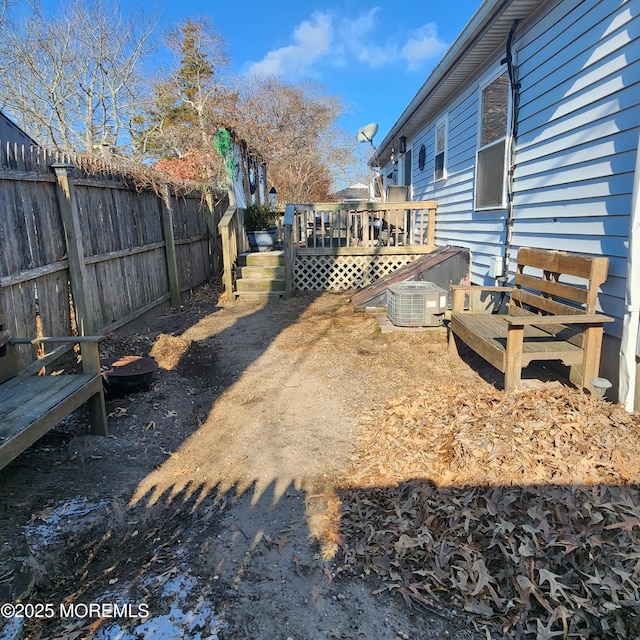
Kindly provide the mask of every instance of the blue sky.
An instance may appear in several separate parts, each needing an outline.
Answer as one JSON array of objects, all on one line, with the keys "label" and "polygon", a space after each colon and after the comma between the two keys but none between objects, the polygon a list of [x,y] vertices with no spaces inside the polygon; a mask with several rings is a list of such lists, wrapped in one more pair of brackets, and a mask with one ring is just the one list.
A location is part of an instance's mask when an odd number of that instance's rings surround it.
[{"label": "blue sky", "polygon": [[[355,137],[358,128],[372,122],[379,123],[379,131],[373,142],[380,143],[445,52],[480,6],[482,0],[352,0],[312,2],[307,0],[155,0],[139,0],[134,4],[125,0],[113,0],[120,3],[122,13],[126,16],[130,7],[136,16],[142,6],[144,13],[160,15],[157,36],[188,18],[207,17],[226,42],[231,65],[228,72],[236,76],[260,69],[292,81],[314,80],[324,86],[327,92],[341,97],[349,112],[339,121],[340,127]],[[46,12],[59,12],[66,0],[41,0]]]},{"label": "blue sky", "polygon": [[186,18],[206,15],[226,41],[231,62],[231,73],[241,74],[253,69],[262,69],[290,80],[314,80],[324,85],[329,93],[341,96],[351,112],[341,119],[340,125],[355,136],[358,128],[370,122],[379,122],[380,130],[374,142],[381,141],[442,56],[481,4],[481,0],[395,0],[326,2],[245,0],[238,2],[204,2],[197,0],[175,0],[157,5],[161,14],[161,28],[167,28]]}]

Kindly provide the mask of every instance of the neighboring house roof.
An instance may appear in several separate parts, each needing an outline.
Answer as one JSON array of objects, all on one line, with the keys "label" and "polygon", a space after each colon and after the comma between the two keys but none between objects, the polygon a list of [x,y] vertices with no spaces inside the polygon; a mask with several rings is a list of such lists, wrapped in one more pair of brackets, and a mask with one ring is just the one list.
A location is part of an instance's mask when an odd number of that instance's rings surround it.
[{"label": "neighboring house roof", "polygon": [[0,110],[0,142],[5,143],[16,143],[31,146],[33,145],[38,146],[37,142],[27,134]]},{"label": "neighboring house roof", "polygon": [[355,184],[339,191],[330,194],[332,198],[334,198],[339,201],[359,201],[368,200],[370,196],[369,186],[362,184]]},{"label": "neighboring house roof", "polygon": [[526,18],[546,2],[546,0],[485,0],[409,104],[379,146],[375,157],[376,165],[384,166],[389,160],[398,136],[403,135],[410,139],[458,92],[463,89],[469,78],[479,71],[496,52],[503,47],[515,20]]}]

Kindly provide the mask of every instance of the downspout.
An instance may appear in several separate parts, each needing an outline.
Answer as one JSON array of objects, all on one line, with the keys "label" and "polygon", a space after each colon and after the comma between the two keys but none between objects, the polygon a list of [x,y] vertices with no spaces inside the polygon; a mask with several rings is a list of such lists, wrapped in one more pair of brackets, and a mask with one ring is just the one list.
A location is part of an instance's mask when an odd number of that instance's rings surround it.
[{"label": "downspout", "polygon": [[513,39],[520,19],[516,19],[511,27],[506,44],[506,57],[501,60],[501,64],[507,64],[511,93],[511,113],[510,140],[508,152],[507,195],[507,218],[505,222],[505,246],[502,269],[502,275],[496,280],[503,286],[507,285],[511,253],[514,217],[514,177],[517,133],[520,93],[519,94],[520,84],[516,79],[517,70],[513,63],[512,48]]},{"label": "downspout", "polygon": [[628,241],[627,276],[626,283],[625,311],[620,351],[619,374],[619,400],[629,412],[640,410],[640,394],[637,389],[638,383],[638,357],[640,357],[640,141],[639,139],[636,161],[634,182],[630,212],[630,223]]}]

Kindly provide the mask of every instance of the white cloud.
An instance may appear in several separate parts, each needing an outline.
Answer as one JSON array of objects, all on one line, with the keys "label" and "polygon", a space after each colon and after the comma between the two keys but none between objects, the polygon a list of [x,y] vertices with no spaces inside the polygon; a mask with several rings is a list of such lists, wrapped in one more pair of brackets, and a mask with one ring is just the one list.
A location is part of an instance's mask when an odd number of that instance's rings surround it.
[{"label": "white cloud", "polygon": [[342,66],[360,63],[374,69],[403,62],[412,70],[419,68],[424,61],[439,57],[447,46],[438,36],[436,24],[428,23],[412,31],[404,37],[397,34],[395,39],[388,38],[380,18],[380,7],[375,7],[353,19],[334,14],[317,12],[295,29],[292,36],[293,44],[268,52],[262,60],[251,65],[250,72],[268,75],[277,75],[296,78],[316,75],[318,65]]},{"label": "white cloud", "polygon": [[356,54],[359,61],[365,63],[372,68],[378,68],[392,62],[397,59],[397,47],[391,45],[384,47],[361,44],[357,49]]},{"label": "white cloud", "polygon": [[403,57],[409,64],[409,68],[417,68],[425,60],[438,57],[446,50],[446,44],[438,36],[437,29],[437,25],[433,23],[428,23],[413,32],[411,37],[402,48],[401,53]]},{"label": "white cloud", "polygon": [[293,36],[294,44],[271,51],[260,61],[250,66],[250,72],[267,75],[299,76],[305,75],[316,61],[326,54],[330,47],[332,36],[332,21],[329,14],[315,13],[310,20],[303,21],[295,30]]}]

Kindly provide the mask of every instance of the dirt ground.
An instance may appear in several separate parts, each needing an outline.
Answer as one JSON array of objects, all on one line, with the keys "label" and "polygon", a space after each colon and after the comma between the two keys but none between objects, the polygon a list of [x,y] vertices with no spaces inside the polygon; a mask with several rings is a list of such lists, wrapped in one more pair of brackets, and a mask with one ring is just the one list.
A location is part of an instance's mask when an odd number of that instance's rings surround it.
[{"label": "dirt ground", "polygon": [[90,638],[126,640],[160,638],[306,640],[323,638],[414,639],[498,637],[460,608],[413,601],[392,594],[374,572],[343,572],[339,556],[338,508],[326,498],[339,477],[343,486],[359,457],[367,457],[358,427],[376,420],[395,399],[429,391],[430,387],[474,394],[495,392],[495,371],[448,360],[444,328],[383,333],[375,317],[354,311],[346,294],[298,295],[288,301],[220,303],[217,283],[199,290],[180,311],[170,311],[133,333],[110,336],[102,345],[102,356],[153,355],[160,367],[150,391],[108,400],[110,437],[89,437],[82,414],[71,417],[0,472],[0,543],[0,602],[13,604],[0,618],[0,638]]}]

